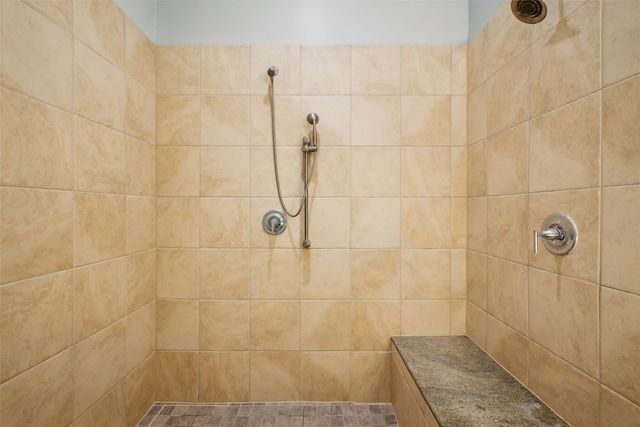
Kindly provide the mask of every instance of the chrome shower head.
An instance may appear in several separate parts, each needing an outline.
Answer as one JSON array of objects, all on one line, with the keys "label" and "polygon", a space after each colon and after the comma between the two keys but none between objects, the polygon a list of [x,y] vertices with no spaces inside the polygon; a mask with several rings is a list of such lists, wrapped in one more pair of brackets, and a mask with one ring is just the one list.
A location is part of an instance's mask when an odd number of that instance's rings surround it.
[{"label": "chrome shower head", "polygon": [[277,66],[271,66],[270,68],[269,66],[267,73],[270,78],[272,78],[276,76],[279,72],[279,70]]},{"label": "chrome shower head", "polygon": [[511,0],[511,6],[512,12],[516,18],[525,23],[530,24],[534,24],[543,20],[546,16],[547,11],[545,3],[541,0]]}]

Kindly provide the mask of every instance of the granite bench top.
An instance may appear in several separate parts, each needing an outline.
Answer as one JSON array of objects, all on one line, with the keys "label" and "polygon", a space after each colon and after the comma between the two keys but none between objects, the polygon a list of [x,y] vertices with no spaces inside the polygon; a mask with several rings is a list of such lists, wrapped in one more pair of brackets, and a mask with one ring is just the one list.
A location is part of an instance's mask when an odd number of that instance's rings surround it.
[{"label": "granite bench top", "polygon": [[566,423],[467,337],[461,336],[417,337],[413,336],[398,336],[391,339],[435,418],[441,427],[556,426],[569,426]]}]

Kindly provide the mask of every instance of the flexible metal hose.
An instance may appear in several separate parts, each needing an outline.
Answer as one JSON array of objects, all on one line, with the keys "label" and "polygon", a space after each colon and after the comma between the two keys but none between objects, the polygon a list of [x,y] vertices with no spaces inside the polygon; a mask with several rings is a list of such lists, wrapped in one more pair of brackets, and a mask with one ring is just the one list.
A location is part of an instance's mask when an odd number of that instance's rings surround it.
[{"label": "flexible metal hose", "polygon": [[[272,139],[275,176],[278,196],[280,203],[285,213],[291,217],[297,217],[301,212],[304,205],[304,202],[308,194],[309,187],[314,173],[316,162],[316,152],[313,152],[312,166],[309,174],[305,177],[304,182],[303,193],[300,198],[300,204],[295,213],[291,213],[285,204],[282,195],[279,176],[276,137],[276,123],[274,87],[274,76],[270,76],[270,92]],[[313,135],[314,141],[311,142],[315,145],[317,145],[317,139],[316,126],[314,122],[313,127]],[[308,153],[303,154],[308,155]]]}]

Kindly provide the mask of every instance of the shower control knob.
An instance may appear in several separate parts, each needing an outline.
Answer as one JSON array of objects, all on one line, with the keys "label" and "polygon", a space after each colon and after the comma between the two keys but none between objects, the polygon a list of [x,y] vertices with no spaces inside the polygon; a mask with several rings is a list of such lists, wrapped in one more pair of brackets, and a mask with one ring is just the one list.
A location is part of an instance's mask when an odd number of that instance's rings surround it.
[{"label": "shower control knob", "polygon": [[277,210],[269,210],[263,217],[262,222],[262,226],[265,232],[270,235],[278,235],[282,233],[286,230],[287,226],[287,219],[285,215],[281,212]]},{"label": "shower control knob", "polygon": [[568,255],[575,249],[578,238],[578,231],[575,223],[566,213],[557,212],[550,215],[544,220],[540,231],[534,229],[533,234],[534,243],[533,248],[534,255],[538,253],[538,242],[539,238],[543,238],[543,244],[548,251],[555,255]]}]

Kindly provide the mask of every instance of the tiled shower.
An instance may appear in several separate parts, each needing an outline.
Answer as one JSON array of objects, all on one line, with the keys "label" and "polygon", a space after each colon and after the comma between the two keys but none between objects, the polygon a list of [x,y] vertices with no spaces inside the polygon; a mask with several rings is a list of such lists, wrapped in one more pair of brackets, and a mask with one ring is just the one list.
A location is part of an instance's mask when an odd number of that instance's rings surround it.
[{"label": "tiled shower", "polygon": [[[155,46],[113,2],[11,0],[1,5],[0,231],[0,425],[135,425],[155,401],[208,402],[315,401],[389,402],[389,336],[466,334],[574,426],[631,426],[640,416],[639,333],[640,289],[638,279],[640,160],[636,139],[640,109],[639,1],[549,1],[548,19],[532,27],[515,21],[506,3],[469,45],[235,45]],[[318,167],[311,189],[310,249],[300,249],[300,222],[293,219],[284,235],[268,237],[259,226],[263,213],[278,206],[273,173],[267,67],[279,66],[277,95],[279,155],[285,195],[292,205],[299,191],[300,139],[311,131],[305,117],[312,110],[320,115]],[[582,234],[575,253],[563,259],[532,251],[531,231],[556,209],[572,214]]]}]

